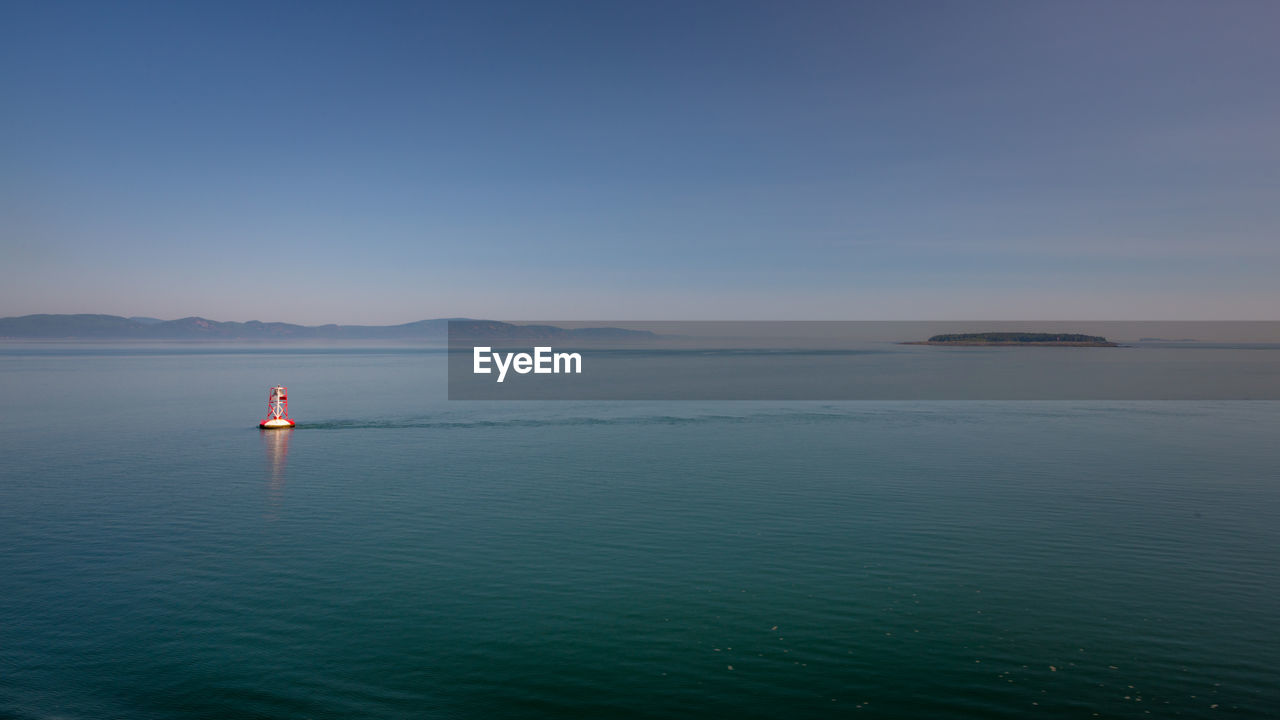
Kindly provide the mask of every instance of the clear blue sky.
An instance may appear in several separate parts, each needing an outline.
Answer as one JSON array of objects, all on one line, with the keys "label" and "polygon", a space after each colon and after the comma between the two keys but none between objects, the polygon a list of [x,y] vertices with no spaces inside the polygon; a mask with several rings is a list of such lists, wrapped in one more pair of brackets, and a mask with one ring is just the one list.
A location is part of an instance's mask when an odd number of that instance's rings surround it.
[{"label": "clear blue sky", "polygon": [[0,315],[63,312],[324,322],[392,323],[439,316],[586,319],[1280,319],[1280,2],[514,2],[508,3],[0,2],[0,14]]}]

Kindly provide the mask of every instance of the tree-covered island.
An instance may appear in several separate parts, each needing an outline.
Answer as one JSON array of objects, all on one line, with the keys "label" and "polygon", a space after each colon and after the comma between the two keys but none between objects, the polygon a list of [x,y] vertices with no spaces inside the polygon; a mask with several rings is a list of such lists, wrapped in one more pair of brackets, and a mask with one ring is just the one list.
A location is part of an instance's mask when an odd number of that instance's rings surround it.
[{"label": "tree-covered island", "polygon": [[1019,346],[1118,347],[1117,343],[1111,342],[1104,337],[1070,333],[989,332],[984,333],[960,333],[935,335],[925,341],[903,342],[910,345],[986,346]]}]

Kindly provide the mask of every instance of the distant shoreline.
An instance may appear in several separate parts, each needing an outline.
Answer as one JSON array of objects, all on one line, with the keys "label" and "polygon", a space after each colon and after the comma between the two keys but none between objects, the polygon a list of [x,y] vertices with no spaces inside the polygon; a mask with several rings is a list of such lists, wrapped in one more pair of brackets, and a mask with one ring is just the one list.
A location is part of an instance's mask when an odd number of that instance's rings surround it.
[{"label": "distant shoreline", "polygon": [[1016,347],[1119,347],[1119,343],[1109,342],[1102,343],[1084,342],[1023,342],[1001,341],[904,341],[896,344],[904,345],[955,346],[993,346]]},{"label": "distant shoreline", "polygon": [[1120,347],[1117,343],[1111,342],[1104,337],[1070,333],[987,332],[989,333],[966,333],[935,335],[924,341],[910,341],[898,343],[905,345],[973,346],[1028,347]]}]

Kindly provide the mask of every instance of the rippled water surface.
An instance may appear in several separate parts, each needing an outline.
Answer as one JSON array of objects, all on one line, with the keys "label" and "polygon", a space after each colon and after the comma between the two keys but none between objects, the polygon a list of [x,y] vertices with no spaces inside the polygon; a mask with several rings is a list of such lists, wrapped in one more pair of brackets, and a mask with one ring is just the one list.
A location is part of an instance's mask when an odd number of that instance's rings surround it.
[{"label": "rippled water surface", "polygon": [[[22,718],[831,717],[975,718],[1068,717],[1273,717],[1280,705],[1280,472],[1280,402],[464,403],[445,401],[443,354],[418,350],[23,347],[0,348],[0,716]],[[269,384],[288,384],[296,431],[258,432]]]}]

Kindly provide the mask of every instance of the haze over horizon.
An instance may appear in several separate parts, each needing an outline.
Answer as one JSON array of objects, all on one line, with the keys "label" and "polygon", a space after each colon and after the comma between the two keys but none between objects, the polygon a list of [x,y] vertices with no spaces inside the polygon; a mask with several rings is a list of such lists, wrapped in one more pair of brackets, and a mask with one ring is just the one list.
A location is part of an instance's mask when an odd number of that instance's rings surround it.
[{"label": "haze over horizon", "polygon": [[1280,89],[1279,4],[1257,2],[907,3],[584,3],[68,3],[0,5],[0,159],[0,316],[53,313],[386,325],[440,317],[627,319],[810,319],[1277,320],[1280,303]]}]

